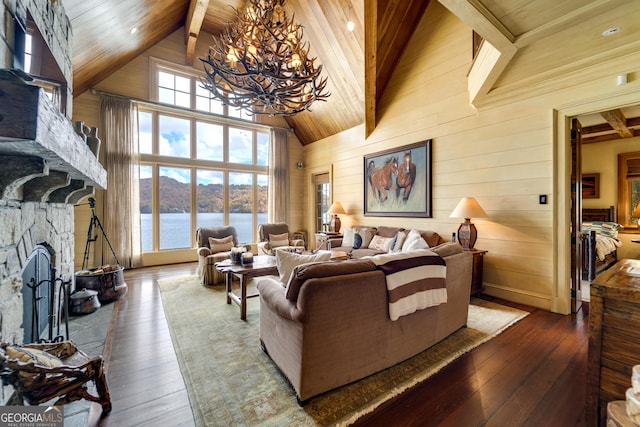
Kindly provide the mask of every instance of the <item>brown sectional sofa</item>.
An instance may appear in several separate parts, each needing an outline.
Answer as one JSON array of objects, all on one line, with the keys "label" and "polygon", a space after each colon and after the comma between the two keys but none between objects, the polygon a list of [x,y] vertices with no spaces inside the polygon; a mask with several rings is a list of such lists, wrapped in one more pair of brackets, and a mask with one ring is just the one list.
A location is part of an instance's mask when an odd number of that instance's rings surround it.
[{"label": "brown sectional sofa", "polygon": [[314,396],[360,379],[401,362],[432,346],[465,325],[467,321],[472,268],[472,255],[465,251],[456,243],[444,243],[431,248],[446,260],[447,303],[415,312],[391,322],[389,315],[385,275],[367,259],[335,261],[298,266],[294,271],[294,276],[287,289],[279,282],[266,277],[257,283],[260,295],[260,333],[262,346],[291,383],[301,404]]}]

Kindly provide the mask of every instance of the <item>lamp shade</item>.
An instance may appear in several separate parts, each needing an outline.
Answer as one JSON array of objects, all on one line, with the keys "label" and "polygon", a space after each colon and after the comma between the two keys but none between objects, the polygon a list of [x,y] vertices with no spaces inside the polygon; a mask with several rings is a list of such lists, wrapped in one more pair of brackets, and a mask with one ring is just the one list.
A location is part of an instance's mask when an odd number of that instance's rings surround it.
[{"label": "lamp shade", "polygon": [[471,197],[462,198],[454,210],[450,215],[450,218],[486,218],[488,217],[486,213],[476,200],[475,198]]},{"label": "lamp shade", "polygon": [[461,224],[458,230],[458,240],[465,250],[472,250],[477,239],[477,231],[473,223],[469,222],[471,218],[486,218],[488,217],[486,213],[475,199],[471,197],[464,197],[458,204],[454,210],[450,215],[451,218],[464,218],[465,222]]},{"label": "lamp shade", "polygon": [[635,218],[640,218],[640,201],[636,206],[631,216]]},{"label": "lamp shade", "polygon": [[340,202],[334,202],[331,206],[327,212],[329,214],[346,214],[346,212]]}]

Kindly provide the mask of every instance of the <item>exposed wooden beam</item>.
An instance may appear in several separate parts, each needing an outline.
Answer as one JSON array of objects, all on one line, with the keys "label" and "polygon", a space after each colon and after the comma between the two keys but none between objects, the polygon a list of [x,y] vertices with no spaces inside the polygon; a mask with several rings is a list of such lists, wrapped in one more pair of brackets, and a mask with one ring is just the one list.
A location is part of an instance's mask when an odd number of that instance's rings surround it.
[{"label": "exposed wooden beam", "polygon": [[[582,143],[585,144],[609,141],[622,139],[623,138],[619,132],[609,123],[602,123],[604,124],[599,124],[582,128]],[[633,136],[640,136],[640,118],[636,117],[626,119],[626,127]]]},{"label": "exposed wooden beam", "polygon": [[209,0],[191,0],[190,3],[185,24],[185,41],[187,46],[186,61],[188,65],[193,65],[196,43],[209,4]]},{"label": "exposed wooden beam", "polygon": [[475,105],[477,100],[491,91],[495,83],[502,74],[516,53],[518,49],[514,43],[516,38],[502,22],[487,8],[478,0],[439,0],[439,2],[481,36],[485,40],[469,73],[468,81],[471,105]]},{"label": "exposed wooden beam", "polygon": [[628,128],[626,119],[624,115],[620,109],[613,109],[615,110],[604,111],[600,113],[601,115],[622,138],[631,138],[634,136],[634,132]]},{"label": "exposed wooden beam", "polygon": [[[587,144],[617,140],[621,140],[620,134],[616,133],[610,133],[608,134],[604,134],[591,137],[584,137],[580,140],[582,144]],[[640,136],[640,131],[634,129],[633,133],[635,137]]]},{"label": "exposed wooden beam", "polygon": [[514,50],[514,43],[516,38],[502,22],[496,17],[478,0],[439,0],[439,2],[470,27],[493,45],[497,50],[501,51]]}]

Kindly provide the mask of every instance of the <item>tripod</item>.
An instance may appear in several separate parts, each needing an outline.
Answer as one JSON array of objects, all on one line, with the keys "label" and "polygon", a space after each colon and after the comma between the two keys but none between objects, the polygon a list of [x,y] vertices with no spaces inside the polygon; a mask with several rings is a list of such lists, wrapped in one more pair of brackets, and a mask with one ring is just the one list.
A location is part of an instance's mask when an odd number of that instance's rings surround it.
[{"label": "tripod", "polygon": [[95,198],[89,198],[89,205],[91,209],[91,214],[92,214],[87,235],[87,240],[85,248],[82,269],[85,270],[88,268],[89,257],[90,253],[90,245],[97,240],[98,237],[97,232],[94,236],[94,227],[97,226],[100,230],[117,264],[120,265],[120,263],[110,242],[100,221],[98,217],[95,213]]}]

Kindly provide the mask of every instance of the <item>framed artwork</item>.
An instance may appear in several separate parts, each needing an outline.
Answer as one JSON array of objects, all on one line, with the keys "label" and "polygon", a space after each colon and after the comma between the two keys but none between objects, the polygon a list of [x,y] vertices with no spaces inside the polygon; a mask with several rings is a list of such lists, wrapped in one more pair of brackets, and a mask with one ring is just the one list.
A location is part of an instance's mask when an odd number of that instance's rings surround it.
[{"label": "framed artwork", "polygon": [[589,174],[582,174],[582,199],[596,199],[600,197],[599,192],[599,187],[600,173],[593,173]]},{"label": "framed artwork", "polygon": [[425,217],[432,217],[432,191],[431,150],[432,139],[401,147],[383,151],[364,156],[364,216]]}]

